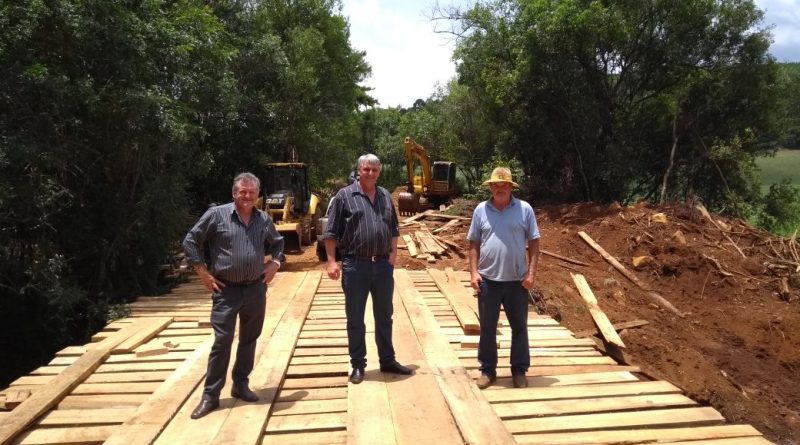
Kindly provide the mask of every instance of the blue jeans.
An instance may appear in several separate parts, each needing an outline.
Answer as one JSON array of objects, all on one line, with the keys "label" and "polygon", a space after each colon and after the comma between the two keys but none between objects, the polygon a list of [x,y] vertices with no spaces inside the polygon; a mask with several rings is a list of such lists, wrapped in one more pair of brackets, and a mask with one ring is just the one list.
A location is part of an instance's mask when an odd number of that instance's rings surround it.
[{"label": "blue jeans", "polygon": [[377,347],[380,364],[392,363],[395,359],[395,354],[392,342],[392,323],[393,305],[392,301],[394,285],[393,274],[393,266],[384,258],[373,262],[369,260],[360,260],[350,257],[345,257],[342,262],[342,285],[345,296],[345,307],[347,320],[348,348],[352,368],[364,368],[367,362],[366,357],[366,330],[364,319],[368,294],[372,294],[373,315],[375,322],[375,340]]},{"label": "blue jeans", "polygon": [[233,384],[238,387],[247,386],[250,373],[254,366],[256,343],[262,331],[266,307],[266,284],[258,283],[253,285],[240,287],[226,286],[221,293],[213,292],[212,297],[211,322],[215,335],[215,339],[209,357],[203,398],[207,400],[218,400],[225,383],[235,331],[237,315],[240,321],[239,340],[232,375]]},{"label": "blue jeans", "polygon": [[522,287],[521,281],[499,282],[483,278],[479,288],[480,293],[478,299],[480,326],[480,336],[478,352],[481,373],[495,377],[498,359],[496,334],[501,305],[504,309],[512,331],[512,338],[510,360],[512,374],[525,374],[530,366],[530,355],[527,326],[528,310],[528,294],[526,289]]}]

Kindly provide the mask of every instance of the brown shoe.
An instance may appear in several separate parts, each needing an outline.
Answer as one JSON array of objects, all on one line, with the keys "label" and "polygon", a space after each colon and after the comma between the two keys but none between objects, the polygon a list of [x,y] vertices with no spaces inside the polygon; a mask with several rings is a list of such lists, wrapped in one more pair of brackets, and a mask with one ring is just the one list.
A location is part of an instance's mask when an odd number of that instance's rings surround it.
[{"label": "brown shoe", "polygon": [[528,386],[528,382],[525,374],[515,374],[512,376],[513,380],[513,386],[516,388],[527,388]]},{"label": "brown shoe", "polygon": [[493,383],[496,381],[496,376],[490,376],[485,374],[481,374],[481,376],[477,379],[476,383],[479,389],[484,389],[488,387]]},{"label": "brown shoe", "polygon": [[197,406],[191,414],[191,419],[198,419],[205,416],[214,410],[219,407],[219,400],[209,400],[203,399]]}]

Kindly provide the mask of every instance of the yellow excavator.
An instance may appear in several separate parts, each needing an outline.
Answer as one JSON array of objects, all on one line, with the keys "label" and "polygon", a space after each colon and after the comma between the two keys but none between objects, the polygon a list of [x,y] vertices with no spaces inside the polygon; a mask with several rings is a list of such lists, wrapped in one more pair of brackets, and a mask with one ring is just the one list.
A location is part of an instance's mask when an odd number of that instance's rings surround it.
[{"label": "yellow excavator", "polygon": [[[407,170],[407,191],[399,194],[398,199],[398,210],[401,215],[412,215],[432,206],[436,206],[450,201],[457,194],[455,181],[456,171],[456,163],[447,161],[436,161],[431,164],[430,158],[425,148],[417,143],[411,137],[405,137],[404,142],[405,157]],[[419,162],[421,175],[415,175],[415,161]]]},{"label": "yellow excavator", "polygon": [[261,176],[263,196],[257,203],[257,207],[268,213],[275,223],[277,231],[284,237],[285,249],[289,251],[300,250],[302,245],[310,245],[314,240],[316,232],[316,227],[321,214],[320,197],[316,194],[311,192],[308,183],[307,165],[300,163],[269,163],[264,165],[264,170]]}]

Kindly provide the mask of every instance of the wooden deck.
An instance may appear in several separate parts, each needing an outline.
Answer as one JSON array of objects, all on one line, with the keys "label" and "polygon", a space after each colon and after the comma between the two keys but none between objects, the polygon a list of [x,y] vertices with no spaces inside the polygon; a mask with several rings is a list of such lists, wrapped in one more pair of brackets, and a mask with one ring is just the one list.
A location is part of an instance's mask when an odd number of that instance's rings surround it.
[{"label": "wooden deck", "polygon": [[252,405],[229,397],[229,388],[223,390],[220,408],[200,420],[191,420],[189,414],[201,397],[206,361],[213,337],[207,324],[210,308],[209,293],[196,282],[183,285],[167,296],[144,298],[133,305],[130,317],[112,323],[87,345],[65,348],[48,364],[21,378],[0,393],[0,407],[15,400],[26,399],[12,410],[0,411],[0,443],[5,444],[262,444],[482,444],[527,443],[545,444],[628,443],[750,444],[769,443],[750,425],[730,425],[715,409],[698,405],[669,382],[647,380],[632,366],[622,366],[598,352],[591,340],[578,338],[551,318],[530,313],[529,321],[532,363],[528,389],[513,389],[507,362],[510,332],[505,322],[499,327],[500,361],[497,383],[482,392],[476,386],[477,309],[464,272],[395,270],[394,341],[398,360],[417,369],[414,376],[389,375],[378,372],[369,307],[367,318],[369,362],[364,383],[350,386],[343,298],[339,282],[330,281],[319,272],[280,273],[269,289],[267,314],[250,383],[262,400]]}]

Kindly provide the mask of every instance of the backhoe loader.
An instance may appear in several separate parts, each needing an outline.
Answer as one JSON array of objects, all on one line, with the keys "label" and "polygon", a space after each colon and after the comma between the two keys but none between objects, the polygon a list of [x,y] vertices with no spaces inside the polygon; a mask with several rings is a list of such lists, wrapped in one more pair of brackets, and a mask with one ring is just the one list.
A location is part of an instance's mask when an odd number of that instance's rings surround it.
[{"label": "backhoe loader", "polygon": [[308,184],[307,166],[302,163],[270,163],[264,165],[264,170],[261,176],[263,196],[257,203],[257,207],[268,213],[275,223],[277,229],[284,238],[286,251],[301,250],[301,245],[310,245],[314,240],[316,229],[321,212],[320,203],[320,197],[310,191]]},{"label": "backhoe loader", "polygon": [[[432,166],[426,149],[407,136],[404,140],[405,157],[407,170],[407,191],[399,194],[398,199],[398,210],[401,215],[409,215],[419,212],[423,209],[449,202],[457,193],[455,180],[456,170],[456,163],[447,161],[435,161]],[[415,175],[415,160],[419,161],[421,175]]]}]

